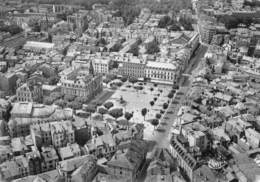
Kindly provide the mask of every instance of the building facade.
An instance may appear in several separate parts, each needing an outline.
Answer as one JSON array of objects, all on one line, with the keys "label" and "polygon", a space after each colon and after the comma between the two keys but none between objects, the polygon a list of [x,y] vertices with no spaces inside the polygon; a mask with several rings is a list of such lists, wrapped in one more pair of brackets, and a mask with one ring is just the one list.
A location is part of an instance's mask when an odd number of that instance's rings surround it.
[{"label": "building facade", "polygon": [[174,82],[178,79],[179,71],[181,70],[177,70],[176,66],[174,64],[170,63],[158,62],[152,61],[148,61],[146,65],[145,72],[145,77],[149,79],[151,79],[151,81],[165,82],[170,84],[174,84]]},{"label": "building facade", "polygon": [[178,165],[181,169],[185,171],[185,172],[191,181],[193,178],[193,174],[195,169],[197,165],[196,159],[192,157],[185,148],[178,140],[176,136],[173,136],[171,140],[170,150],[173,157],[175,157],[177,160]]},{"label": "building facade", "polygon": [[20,102],[41,102],[43,97],[42,85],[38,83],[33,84],[34,83],[29,83],[24,83],[24,84],[17,88],[16,93],[17,101]]},{"label": "building facade", "polygon": [[110,63],[111,61],[108,59],[98,58],[93,60],[93,65],[95,73],[104,74],[105,74],[109,73]]},{"label": "building facade", "polygon": [[90,66],[92,70],[93,71],[89,71],[89,74],[82,74],[82,76],[78,70],[75,70],[68,75],[62,78],[61,81],[61,90],[63,94],[68,95],[72,95],[78,97],[92,97],[96,95],[102,91],[103,89],[102,79],[102,75],[95,75],[90,73],[93,72],[94,74],[94,70],[93,66]]},{"label": "building facade", "polygon": [[123,62],[119,63],[119,66],[118,71],[120,75],[128,76],[133,77],[140,78],[144,78],[145,76],[145,63],[144,61],[137,58],[129,58],[128,60]]}]

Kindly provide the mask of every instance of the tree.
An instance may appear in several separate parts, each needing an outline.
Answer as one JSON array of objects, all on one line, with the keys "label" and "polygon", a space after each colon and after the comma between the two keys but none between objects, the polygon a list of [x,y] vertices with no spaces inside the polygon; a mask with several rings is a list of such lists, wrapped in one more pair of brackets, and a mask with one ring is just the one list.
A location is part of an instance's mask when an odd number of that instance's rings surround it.
[{"label": "tree", "polygon": [[96,106],[92,105],[88,105],[87,108],[86,106],[84,110],[87,112],[92,113],[96,112]]},{"label": "tree", "polygon": [[105,77],[111,80],[113,80],[117,79],[117,76],[114,74],[109,74]]},{"label": "tree", "polygon": [[56,85],[59,81],[60,80],[59,76],[51,76],[48,80],[49,85]]},{"label": "tree", "polygon": [[55,100],[54,98],[50,97],[45,97],[43,100],[43,104],[48,105],[52,105]]},{"label": "tree", "polygon": [[125,118],[128,122],[128,128],[129,126],[129,122],[132,117],[133,117],[133,113],[127,112],[125,112],[124,116]]},{"label": "tree", "polygon": [[79,102],[83,104],[87,104],[90,100],[90,98],[88,97],[76,97],[74,100],[77,102]]},{"label": "tree", "polygon": [[154,101],[150,101],[150,105],[153,106],[154,105]]},{"label": "tree", "polygon": [[123,109],[121,108],[117,108],[110,110],[108,113],[108,114],[117,119],[122,116],[123,116]]},{"label": "tree", "polygon": [[148,111],[147,108],[143,108],[141,111],[142,116],[144,117],[144,121],[145,121],[145,117]]},{"label": "tree", "polygon": [[67,102],[67,107],[71,108],[75,110],[81,109],[82,108],[82,104],[79,102],[73,101],[68,103]]},{"label": "tree", "polygon": [[109,102],[111,101],[107,102],[104,104],[104,106],[105,108],[109,110],[111,108],[114,106],[113,102]]},{"label": "tree", "polygon": [[65,95],[64,98],[65,101],[70,102],[74,101],[75,97],[74,95]]},{"label": "tree", "polygon": [[153,99],[155,103],[157,101],[157,97],[155,97]]},{"label": "tree", "polygon": [[133,113],[127,112],[126,111],[124,115],[125,117],[128,121],[133,117]]},{"label": "tree", "polygon": [[159,52],[160,50],[158,44],[158,42],[157,41],[153,41],[148,43],[147,43],[145,47],[146,47],[147,54],[155,54]]},{"label": "tree", "polygon": [[163,109],[167,109],[168,108],[168,104],[166,103],[163,104]]},{"label": "tree", "polygon": [[172,99],[174,95],[171,91],[168,95],[168,98],[171,99]]},{"label": "tree", "polygon": [[67,14],[65,13],[60,13],[56,15],[57,18],[62,20],[67,21]]},{"label": "tree", "polygon": [[156,115],[156,119],[158,119],[158,121],[161,117],[161,114],[157,113]]},{"label": "tree", "polygon": [[112,79],[106,78],[102,80],[104,81],[103,82],[107,85],[111,80]]},{"label": "tree", "polygon": [[183,27],[184,29],[189,31],[193,31],[192,22],[193,24],[192,20],[193,21],[192,19],[185,18],[181,18],[180,17],[179,22]]},{"label": "tree", "polygon": [[158,27],[161,28],[166,28],[171,22],[171,18],[168,16],[164,16],[159,20]]},{"label": "tree", "polygon": [[51,98],[56,99],[54,100],[61,99],[64,95],[60,92],[52,92],[50,95]]},{"label": "tree", "polygon": [[155,89],[151,87],[150,90],[151,91],[153,91]]},{"label": "tree", "polygon": [[11,25],[5,25],[0,27],[0,31],[7,32],[8,32],[12,35],[18,34],[18,33],[22,32],[22,28],[21,28],[18,26],[13,24]]},{"label": "tree", "polygon": [[60,100],[56,100],[54,103],[62,108],[64,108],[65,107],[67,103],[62,99],[58,99]]},{"label": "tree", "polygon": [[88,105],[88,106],[84,108],[85,111],[90,113],[90,119],[93,112],[94,114],[96,111],[96,106],[92,105]]},{"label": "tree", "polygon": [[129,80],[129,82],[133,84],[137,82],[139,80],[135,77],[130,77]]},{"label": "tree", "polygon": [[157,119],[153,119],[151,122],[151,123],[154,127],[154,131],[157,125],[158,127],[159,121],[158,119]]},{"label": "tree", "polygon": [[129,52],[130,54],[131,52],[134,56],[138,56],[139,54],[139,49],[138,45],[133,45],[135,46],[132,46]]},{"label": "tree", "polygon": [[102,107],[101,106],[98,110],[98,114],[99,112],[102,116],[103,118],[103,115],[107,113],[108,111],[106,108]]},{"label": "tree", "polygon": [[120,80],[123,82],[126,82],[128,78],[127,76],[123,76]]},{"label": "tree", "polygon": [[28,24],[32,29],[32,31],[36,32],[40,32],[41,30],[40,24],[39,23],[39,19],[35,18],[34,19],[30,19],[29,23]]}]

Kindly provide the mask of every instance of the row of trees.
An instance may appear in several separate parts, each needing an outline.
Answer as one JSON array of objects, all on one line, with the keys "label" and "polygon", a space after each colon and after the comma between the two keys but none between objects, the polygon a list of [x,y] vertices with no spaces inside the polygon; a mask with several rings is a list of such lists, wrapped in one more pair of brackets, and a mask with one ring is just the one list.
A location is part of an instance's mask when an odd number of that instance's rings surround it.
[{"label": "row of trees", "polygon": [[178,22],[173,18],[169,17],[171,16],[165,15],[167,16],[162,17],[159,22],[158,25],[159,28],[167,28],[169,32],[170,31],[180,31],[182,26],[185,30],[191,31],[193,30],[192,23],[193,23],[192,19],[183,18],[181,17]]},{"label": "row of trees", "polygon": [[12,35],[18,34],[19,33],[23,31],[22,28],[16,25],[11,24],[13,25],[8,25],[0,26],[0,31],[4,32],[8,32]]},{"label": "row of trees", "polygon": [[113,10],[117,10],[118,11],[114,16],[122,17],[124,21],[125,25],[129,25],[129,24],[133,23],[134,19],[138,16],[139,16],[140,12],[140,7],[138,7],[139,2],[138,1],[140,0],[130,0],[132,1],[126,0],[112,0],[110,5]]},{"label": "row of trees", "polygon": [[92,98],[82,97],[76,97],[72,95],[65,95],[59,92],[54,92],[50,94],[50,96],[44,98],[43,101],[44,104],[49,105],[55,104],[63,108],[66,107],[72,108],[72,109],[76,110],[81,109],[83,104],[87,104],[90,100]]},{"label": "row of trees", "polygon": [[254,22],[253,17],[247,17],[231,16],[224,16],[218,19],[221,23],[225,23],[224,24],[227,29],[230,29],[237,28],[239,24],[243,24],[247,26],[247,27],[251,25]]}]

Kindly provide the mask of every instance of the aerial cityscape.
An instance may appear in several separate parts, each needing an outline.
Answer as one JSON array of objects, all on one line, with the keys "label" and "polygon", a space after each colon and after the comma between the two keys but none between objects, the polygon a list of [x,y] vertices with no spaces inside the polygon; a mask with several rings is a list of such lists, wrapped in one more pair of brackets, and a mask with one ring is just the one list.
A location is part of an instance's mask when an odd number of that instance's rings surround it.
[{"label": "aerial cityscape", "polygon": [[260,182],[260,0],[0,0],[0,182]]}]

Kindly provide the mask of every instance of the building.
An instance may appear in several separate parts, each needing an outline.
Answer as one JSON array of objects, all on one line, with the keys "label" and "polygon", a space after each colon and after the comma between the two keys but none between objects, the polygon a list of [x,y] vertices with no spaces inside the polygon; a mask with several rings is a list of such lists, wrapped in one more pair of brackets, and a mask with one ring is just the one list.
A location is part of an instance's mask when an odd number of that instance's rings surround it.
[{"label": "building", "polygon": [[113,157],[109,162],[107,162],[108,169],[108,173],[111,175],[130,178],[130,182],[135,180],[140,169],[145,160],[146,156],[146,147],[143,141],[141,140],[133,140],[131,144],[130,144],[128,148],[120,150],[117,151]]},{"label": "building", "polygon": [[94,69],[92,63],[91,64],[89,70],[89,74],[86,73],[87,70],[75,70],[71,72],[71,73],[64,77],[60,79],[61,85],[61,90],[63,94],[67,95],[71,95],[79,97],[88,97],[92,98],[103,90],[102,75],[94,75]]},{"label": "building", "polygon": [[76,30],[76,32],[80,35],[87,29],[89,21],[88,23],[88,20],[89,18],[85,12],[78,12],[80,13],[75,13],[71,15],[68,16],[67,19],[68,24],[70,25],[72,30]]},{"label": "building", "polygon": [[0,164],[0,180],[8,180],[10,181],[19,178],[24,177],[29,175],[29,169],[28,162],[24,156],[20,156],[16,157],[11,160],[4,162]]},{"label": "building", "polygon": [[93,155],[85,155],[83,156],[77,157],[59,162],[57,168],[62,177],[66,178],[65,179],[65,182],[79,182],[92,181],[96,174],[98,169],[96,164],[97,160]]},{"label": "building", "polygon": [[65,160],[81,156],[81,150],[79,145],[75,143],[73,144],[69,144],[65,147],[60,148],[59,151],[59,155],[61,159],[61,160]]},{"label": "building", "polygon": [[8,123],[9,131],[11,136],[14,137],[25,136],[30,135],[30,125],[32,125],[36,123],[43,123],[54,122],[72,119],[73,115],[73,111],[70,109],[60,109],[56,108],[53,106],[48,106],[40,104],[36,104],[29,102],[22,102],[18,103],[15,103],[11,111],[11,117]]},{"label": "building", "polygon": [[11,108],[11,104],[7,101],[5,99],[1,99],[0,97],[0,120],[5,120],[9,119],[8,116],[8,112],[9,112]]},{"label": "building", "polygon": [[14,180],[12,181],[15,182],[44,182],[46,181],[51,182],[55,182],[62,181],[64,178],[60,176],[59,172],[57,171],[59,170],[53,170],[51,171],[46,172],[39,174],[35,175],[31,175],[21,178]]},{"label": "building", "polygon": [[75,141],[75,136],[71,121],[65,121],[61,122],[56,122],[50,123],[51,134],[52,138],[52,142],[53,146],[57,147],[57,148],[65,146],[69,143],[70,144],[74,143]]},{"label": "building", "polygon": [[194,171],[195,170],[197,166],[197,162],[195,158],[193,157],[179,140],[176,135],[174,135],[171,140],[170,150],[173,157],[177,158],[177,162],[179,167],[184,171],[191,181],[193,179]]},{"label": "building", "polygon": [[95,73],[105,74],[109,73],[111,60],[103,58],[97,58],[93,60],[93,65]]},{"label": "building", "polygon": [[245,0],[231,0],[231,4],[234,9],[240,10],[244,5]]},{"label": "building", "polygon": [[16,82],[18,78],[17,78],[16,74],[12,72],[7,72],[9,73],[0,73],[0,91],[3,91],[7,93],[14,93],[16,88]]},{"label": "building", "polygon": [[163,149],[159,148],[156,151],[155,149],[154,157],[149,166],[147,170],[147,174],[146,177],[145,182],[157,182],[161,181],[174,182],[176,167],[176,158],[175,160],[167,149]]},{"label": "building", "polygon": [[203,43],[210,44],[213,37],[217,32],[216,27],[213,25],[209,23],[211,22],[201,22],[199,25],[199,29],[201,37],[201,40]]},{"label": "building", "polygon": [[260,147],[260,133],[257,131],[251,128],[249,128],[245,130],[245,134],[247,141],[252,148],[255,149]]},{"label": "building", "polygon": [[85,148],[88,153],[93,155],[97,157],[98,158],[106,157],[110,157],[115,153],[116,149],[116,144],[113,138],[112,134],[107,134],[96,137],[95,137],[90,140],[86,143]]},{"label": "building", "polygon": [[41,102],[43,97],[42,84],[38,83],[34,83],[29,82],[25,83],[24,84],[17,88],[16,93],[17,101],[20,102]]},{"label": "building", "polygon": [[29,51],[39,53],[47,53],[49,51],[53,50],[54,46],[54,44],[52,43],[43,42],[27,41],[25,45],[24,44],[23,49]]},{"label": "building", "polygon": [[191,147],[198,147],[201,151],[205,151],[208,147],[209,143],[209,141],[205,133],[202,128],[204,128],[202,124],[202,126],[203,127],[197,126],[201,124],[196,123],[193,123],[189,124],[183,125],[181,132],[182,135],[188,140],[190,148]]},{"label": "building", "polygon": [[152,61],[148,61],[146,65],[145,72],[145,76],[147,79],[151,79],[152,82],[164,82],[170,84],[174,84],[175,80],[176,82],[179,76],[179,71],[175,65],[171,63],[159,62]]},{"label": "building", "polygon": [[42,150],[41,155],[42,157],[42,161],[41,166],[42,172],[50,171],[56,169],[56,166],[59,160],[56,150],[52,147],[42,147],[41,150]]},{"label": "building", "polygon": [[120,75],[129,76],[129,77],[144,78],[145,76],[145,61],[133,56],[131,57],[130,57],[125,61],[120,62],[119,64],[118,71]]}]

